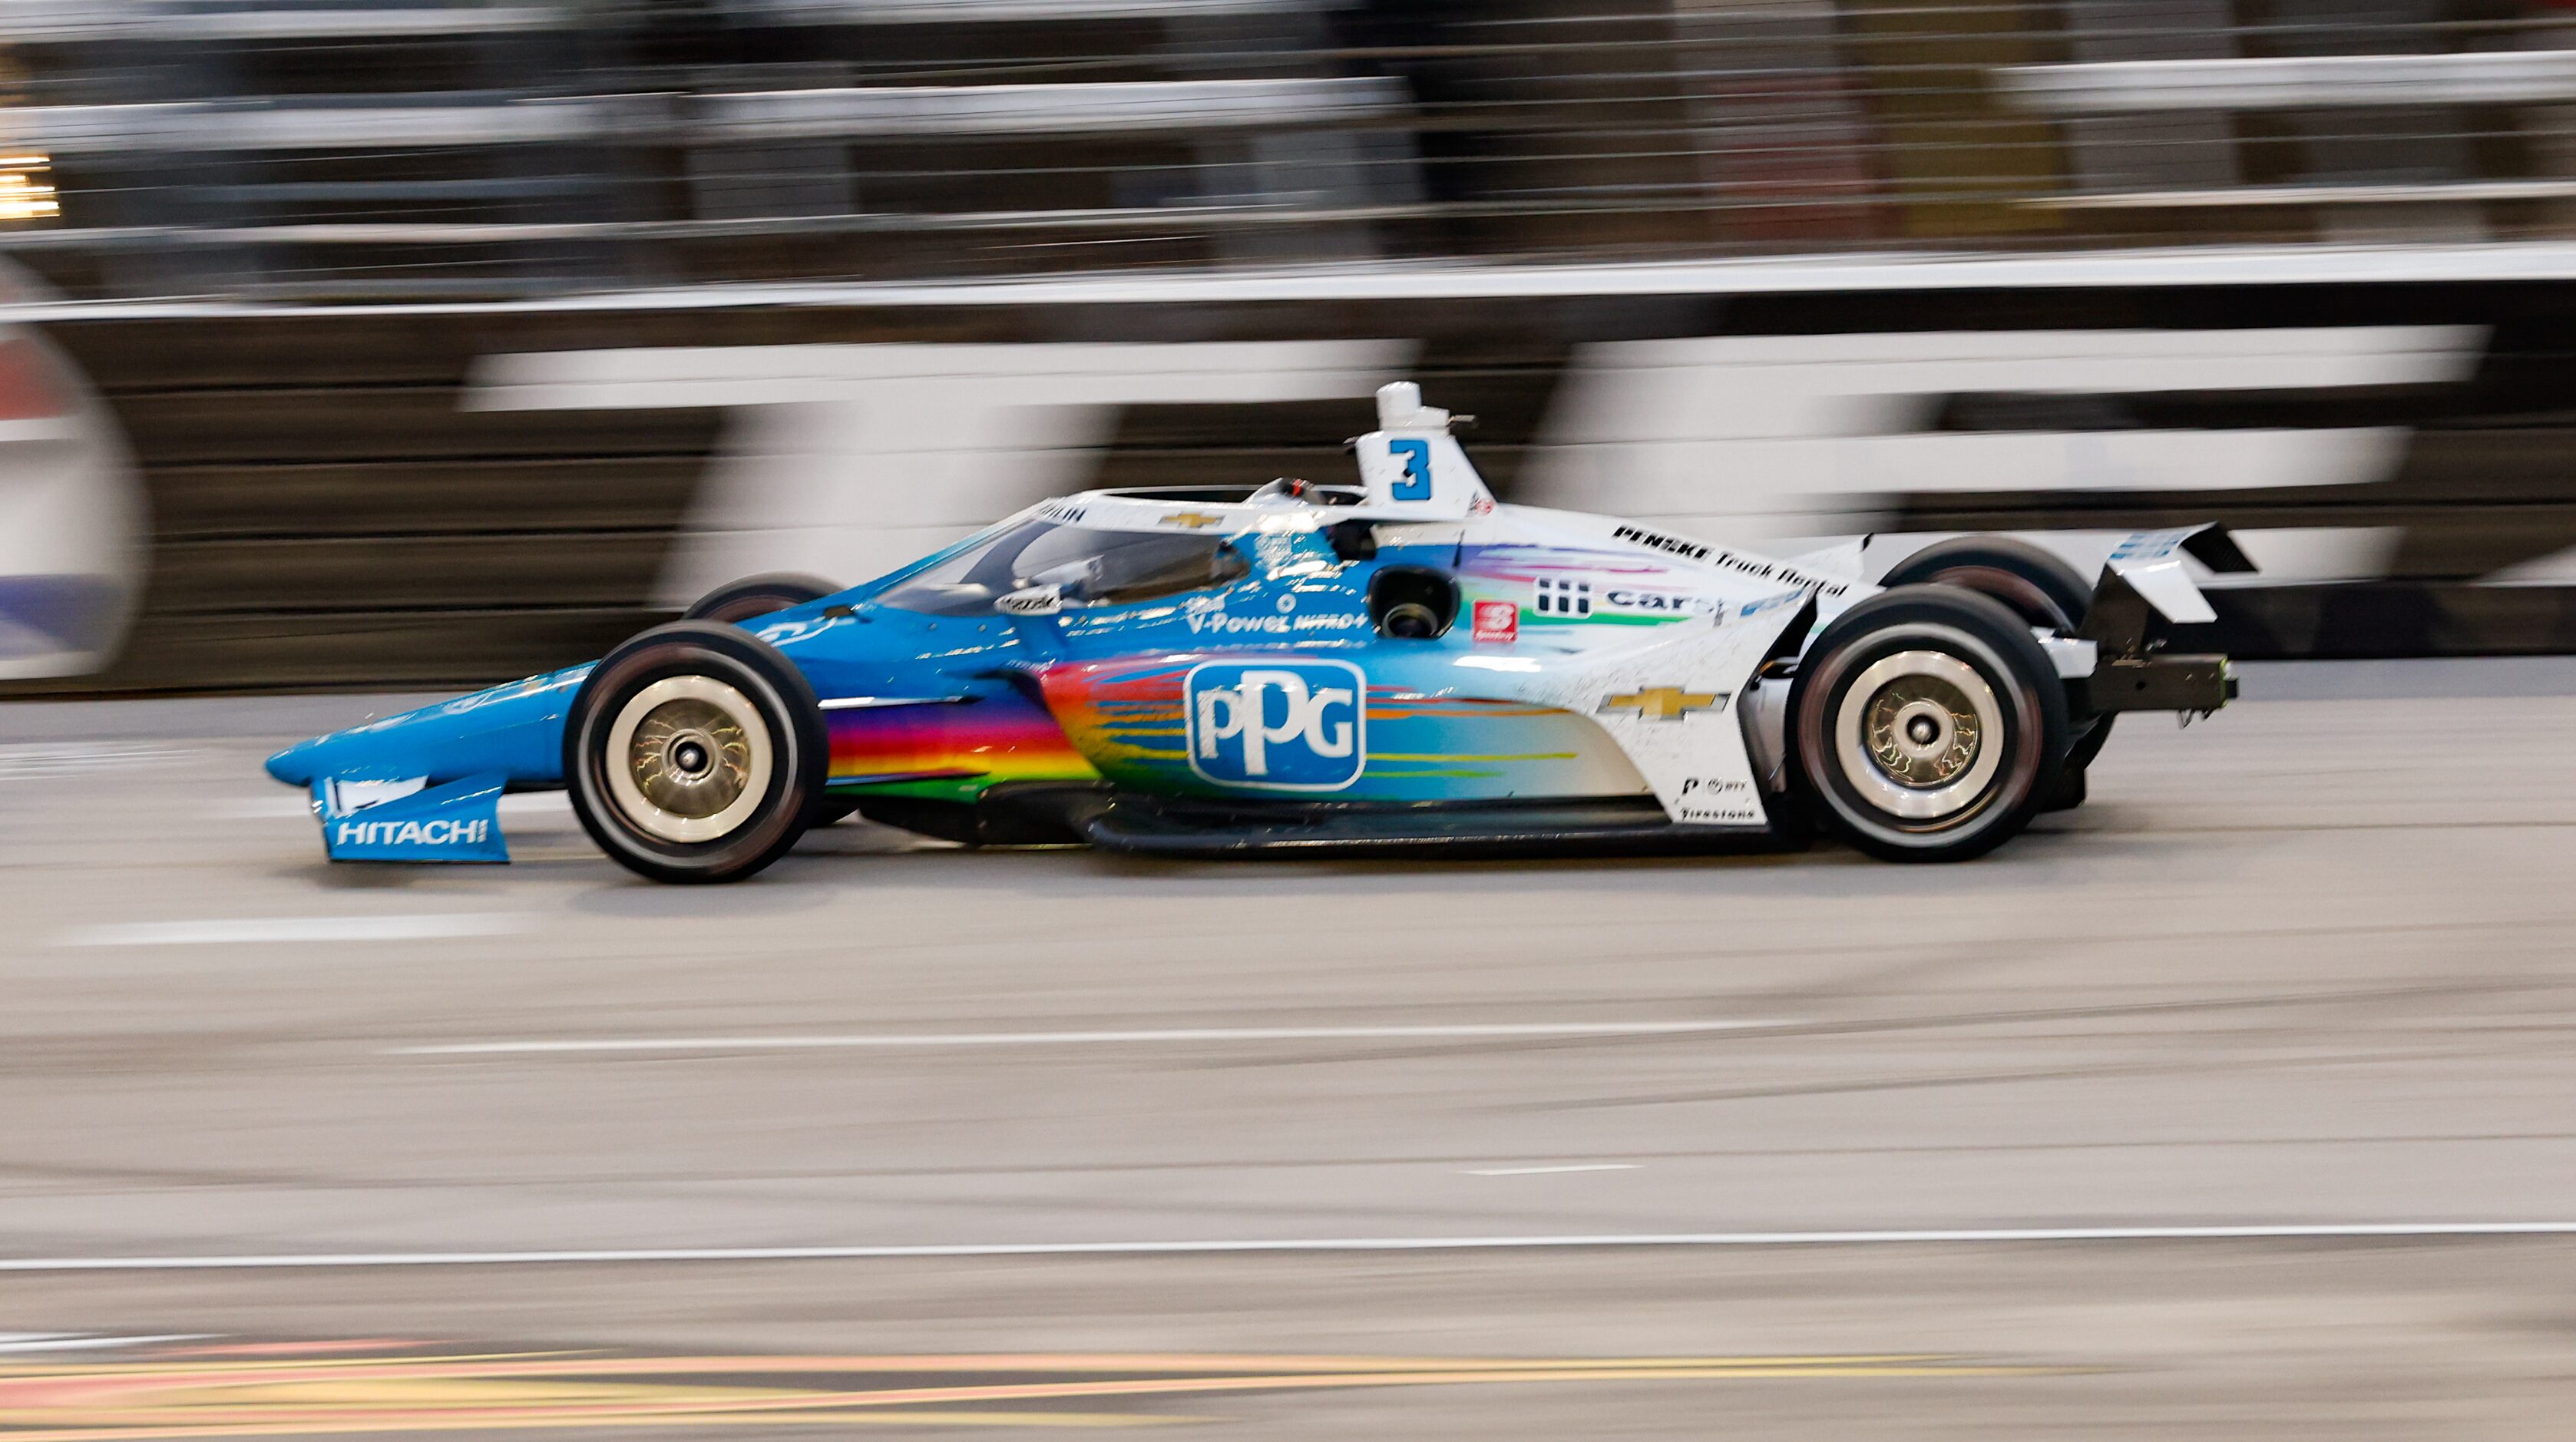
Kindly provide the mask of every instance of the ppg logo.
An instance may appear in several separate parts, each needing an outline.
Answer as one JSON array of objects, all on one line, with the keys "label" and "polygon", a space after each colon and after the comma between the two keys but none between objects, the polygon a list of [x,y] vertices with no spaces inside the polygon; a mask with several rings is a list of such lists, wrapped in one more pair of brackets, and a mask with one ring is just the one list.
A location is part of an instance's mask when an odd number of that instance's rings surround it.
[{"label": "ppg logo", "polygon": [[1189,671],[1185,685],[1187,744],[1191,769],[1203,779],[1222,785],[1279,790],[1334,791],[1352,786],[1365,767],[1365,676],[1357,665],[1335,661],[1207,662]]}]

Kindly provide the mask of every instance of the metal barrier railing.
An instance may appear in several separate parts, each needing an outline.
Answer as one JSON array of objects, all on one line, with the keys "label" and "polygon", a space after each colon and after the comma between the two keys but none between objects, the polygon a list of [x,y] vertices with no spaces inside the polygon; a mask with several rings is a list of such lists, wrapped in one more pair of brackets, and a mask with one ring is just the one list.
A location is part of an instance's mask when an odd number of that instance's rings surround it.
[{"label": "metal barrier railing", "polygon": [[692,280],[960,276],[1106,267],[1400,260],[1666,257],[1914,247],[1977,248],[2562,236],[2576,226],[2576,9],[2507,0],[1520,0],[501,0],[7,0],[0,31],[0,245],[74,294],[513,292]]}]

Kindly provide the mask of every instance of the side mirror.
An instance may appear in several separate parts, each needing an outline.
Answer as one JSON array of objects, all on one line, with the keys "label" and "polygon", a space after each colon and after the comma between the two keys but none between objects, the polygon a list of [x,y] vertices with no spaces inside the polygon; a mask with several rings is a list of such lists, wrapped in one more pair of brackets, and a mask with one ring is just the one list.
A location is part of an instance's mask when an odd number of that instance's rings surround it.
[{"label": "side mirror", "polygon": [[1026,616],[1055,615],[1063,609],[1063,588],[1055,583],[1028,587],[1005,595],[994,602],[997,611],[1005,615]]}]

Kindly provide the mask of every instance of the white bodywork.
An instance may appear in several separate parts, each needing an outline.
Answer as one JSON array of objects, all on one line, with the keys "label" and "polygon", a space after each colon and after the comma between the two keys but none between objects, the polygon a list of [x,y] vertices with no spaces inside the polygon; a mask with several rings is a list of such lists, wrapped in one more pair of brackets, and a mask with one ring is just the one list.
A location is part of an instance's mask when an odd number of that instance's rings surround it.
[{"label": "white bodywork", "polygon": [[[1675,823],[1735,828],[1766,826],[1761,795],[1779,788],[1787,681],[1757,678],[1789,626],[1804,618],[1810,631],[1786,645],[1795,656],[1835,617],[1881,588],[1861,579],[1862,546],[1855,540],[1784,560],[1609,517],[1496,503],[1454,437],[1448,412],[1421,404],[1417,386],[1397,382],[1378,391],[1379,428],[1353,442],[1365,499],[1359,506],[1323,506],[1287,497],[1212,504],[1097,491],[1038,507],[1034,515],[1106,529],[1158,530],[1177,522],[1229,537],[1308,532],[1346,521],[1374,521],[1382,546],[1459,546],[1460,628],[1474,627],[1480,590],[1518,597],[1537,590],[1570,610],[1543,635],[1517,627],[1510,647],[1459,653],[1456,694],[1529,703],[1588,717],[1603,729]],[[2173,622],[2209,621],[2213,614],[2185,569],[2180,545],[2197,528],[2126,536],[2109,547],[2107,563]],[[2040,632],[2037,637],[2064,679],[2089,675],[2097,664],[2092,642]],[[1515,579],[1505,558],[1524,552],[1541,579]]]}]

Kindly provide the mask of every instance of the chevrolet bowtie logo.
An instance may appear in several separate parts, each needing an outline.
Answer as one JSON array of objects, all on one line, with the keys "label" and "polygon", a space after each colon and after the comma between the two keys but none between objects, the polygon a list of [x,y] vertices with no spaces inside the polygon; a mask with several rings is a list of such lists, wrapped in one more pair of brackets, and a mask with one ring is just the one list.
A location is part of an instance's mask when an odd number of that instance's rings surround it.
[{"label": "chevrolet bowtie logo", "polygon": [[1167,515],[1160,520],[1162,524],[1182,526],[1195,530],[1219,524],[1223,518],[1196,512],[1186,512]]},{"label": "chevrolet bowtie logo", "polygon": [[1671,686],[1642,688],[1635,692],[1605,696],[1599,709],[1603,712],[1630,710],[1649,720],[1677,720],[1693,710],[1721,708],[1728,700],[1728,693],[1694,692]]}]

